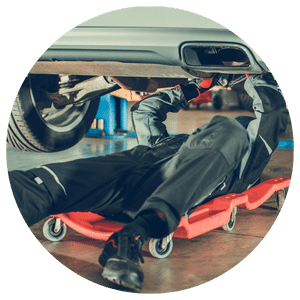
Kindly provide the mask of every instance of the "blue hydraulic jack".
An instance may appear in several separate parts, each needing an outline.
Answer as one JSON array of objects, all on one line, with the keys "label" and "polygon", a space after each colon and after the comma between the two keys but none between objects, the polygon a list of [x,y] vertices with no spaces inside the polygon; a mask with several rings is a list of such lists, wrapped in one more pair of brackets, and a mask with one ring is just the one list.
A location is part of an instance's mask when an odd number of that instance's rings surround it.
[{"label": "blue hydraulic jack", "polygon": [[100,101],[99,105],[92,128],[90,128],[88,132],[85,136],[87,137],[106,138],[124,138],[130,136],[127,130],[128,124],[128,103],[126,99],[116,97],[110,94],[105,95],[100,97]]}]

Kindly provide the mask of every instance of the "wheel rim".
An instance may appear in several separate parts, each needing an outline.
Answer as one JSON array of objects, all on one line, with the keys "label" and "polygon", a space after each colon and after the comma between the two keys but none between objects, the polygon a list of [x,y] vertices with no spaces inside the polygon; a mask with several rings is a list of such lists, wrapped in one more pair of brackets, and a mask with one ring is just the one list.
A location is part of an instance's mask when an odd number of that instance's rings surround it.
[{"label": "wheel rim", "polygon": [[156,251],[159,255],[163,255],[168,252],[170,246],[170,242],[169,241],[168,245],[164,248],[161,247],[162,243],[162,239],[158,240],[158,241],[155,246],[156,250]]},{"label": "wheel rim", "polygon": [[232,220],[232,218],[228,224],[228,227],[231,228],[234,226],[235,220]]},{"label": "wheel rim", "polygon": [[63,228],[62,226],[58,232],[56,232],[54,231],[55,227],[55,219],[53,220],[49,223],[49,232],[51,236],[56,237],[60,236],[62,234]]},{"label": "wheel rim", "polygon": [[56,109],[52,103],[50,108],[39,109],[38,104],[35,100],[34,94],[36,94],[32,86],[32,80],[30,75],[29,77],[29,85],[32,102],[35,108],[41,119],[45,124],[48,127],[52,130],[59,132],[67,132],[71,130],[77,126],[82,120],[85,114],[89,107],[90,102],[85,102],[77,105],[73,104],[67,105],[61,108]]},{"label": "wheel rim", "polygon": [[229,224],[228,222],[228,227],[229,229],[233,229],[233,228],[235,224],[236,218],[237,209],[235,206],[231,214]]}]

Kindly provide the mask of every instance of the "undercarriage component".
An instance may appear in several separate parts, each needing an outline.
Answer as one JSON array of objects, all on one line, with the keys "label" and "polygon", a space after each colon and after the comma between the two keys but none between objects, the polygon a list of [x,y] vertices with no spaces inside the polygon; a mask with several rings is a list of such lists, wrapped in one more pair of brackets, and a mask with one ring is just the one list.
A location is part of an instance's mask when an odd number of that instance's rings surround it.
[{"label": "undercarriage component", "polygon": [[109,93],[116,90],[120,88],[118,85],[108,78],[103,76],[89,78],[89,79],[82,81],[72,86],[68,86],[67,84],[77,79],[71,79],[77,76],[61,76],[60,86],[59,90],[55,93],[47,93],[47,96],[56,108],[67,105],[72,104],[76,104],[84,102],[96,97]]},{"label": "undercarriage component", "polygon": [[117,84],[108,78],[104,76],[97,77],[93,77],[87,80],[80,82],[71,88],[61,88],[58,93],[62,95],[68,96],[76,103],[85,101],[96,96],[100,96],[116,90],[120,88]]},{"label": "undercarriage component", "polygon": [[156,90],[160,88],[173,87],[176,85],[180,84],[184,85],[188,84],[188,79],[180,78],[156,78],[134,77],[113,77],[112,75],[111,79],[113,79],[118,85],[127,90],[135,91],[140,92],[152,93],[156,92]]}]

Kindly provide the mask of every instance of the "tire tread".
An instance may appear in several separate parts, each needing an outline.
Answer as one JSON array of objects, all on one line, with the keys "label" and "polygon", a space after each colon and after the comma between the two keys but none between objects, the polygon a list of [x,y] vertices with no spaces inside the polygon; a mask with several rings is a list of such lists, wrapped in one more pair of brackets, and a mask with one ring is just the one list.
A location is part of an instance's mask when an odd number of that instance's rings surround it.
[{"label": "tire tread", "polygon": [[7,143],[17,149],[22,150],[33,152],[46,152],[46,150],[38,141],[35,136],[27,125],[22,113],[23,111],[20,101],[19,96],[17,96],[13,105],[10,117],[9,122],[7,133]]}]

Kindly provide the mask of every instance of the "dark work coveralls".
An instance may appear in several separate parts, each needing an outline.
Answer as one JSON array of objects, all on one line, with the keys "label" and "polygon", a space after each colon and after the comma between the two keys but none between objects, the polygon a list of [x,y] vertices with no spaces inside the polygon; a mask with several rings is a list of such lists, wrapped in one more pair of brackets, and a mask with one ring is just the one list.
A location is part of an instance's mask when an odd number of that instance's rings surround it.
[{"label": "dark work coveralls", "polygon": [[85,212],[89,211],[108,216],[129,216],[132,220],[139,212],[150,209],[160,210],[165,214],[167,225],[156,238],[162,237],[174,231],[178,225],[182,216],[190,210],[216,196],[233,192],[242,192],[257,182],[272,153],[276,149],[279,139],[279,134],[285,131],[288,115],[285,102],[276,85],[266,81],[261,74],[247,78],[244,88],[254,100],[253,107],[256,117],[251,121],[246,130],[236,119],[220,115],[213,117],[211,121],[197,129],[191,134],[181,134],[170,137],[163,122],[169,112],[176,113],[188,103],[180,87],[153,95],[134,105],[132,109],[132,116],[134,127],[139,145],[129,150],[109,155],[46,165],[26,171],[9,171],[11,187],[19,208],[29,227],[49,215],[77,211]]}]

